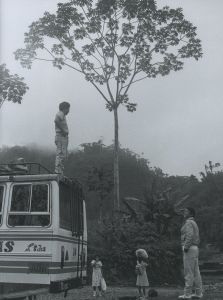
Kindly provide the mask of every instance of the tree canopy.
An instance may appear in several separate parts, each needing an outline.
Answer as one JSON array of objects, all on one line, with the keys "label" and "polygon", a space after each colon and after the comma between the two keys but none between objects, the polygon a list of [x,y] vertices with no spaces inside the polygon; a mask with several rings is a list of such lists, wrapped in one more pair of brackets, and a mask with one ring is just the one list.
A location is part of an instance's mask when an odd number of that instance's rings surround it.
[{"label": "tree canopy", "polygon": [[[57,68],[69,67],[84,75],[85,79],[91,83],[99,92],[106,102],[106,107],[112,111],[122,103],[130,111],[134,111],[137,104],[129,101],[128,92],[132,84],[145,78],[153,78],[159,75],[167,75],[172,71],[177,71],[183,68],[183,59],[192,57],[197,60],[201,57],[202,53],[200,40],[196,37],[196,27],[190,22],[185,19],[181,8],[173,9],[166,7],[158,9],[154,0],[99,0],[95,1],[89,0],[74,0],[59,4],[56,14],[45,12],[43,17],[31,24],[28,31],[25,35],[25,49],[18,49],[15,53],[15,57],[20,60],[24,67],[30,68],[34,60],[48,60]],[[44,55],[38,50],[45,50]]]},{"label": "tree canopy", "polygon": [[0,109],[5,100],[6,101],[11,101],[15,103],[21,103],[23,95],[25,94],[28,88],[28,86],[24,83],[24,79],[23,77],[19,77],[17,74],[11,75],[5,64],[1,64],[0,67]]}]

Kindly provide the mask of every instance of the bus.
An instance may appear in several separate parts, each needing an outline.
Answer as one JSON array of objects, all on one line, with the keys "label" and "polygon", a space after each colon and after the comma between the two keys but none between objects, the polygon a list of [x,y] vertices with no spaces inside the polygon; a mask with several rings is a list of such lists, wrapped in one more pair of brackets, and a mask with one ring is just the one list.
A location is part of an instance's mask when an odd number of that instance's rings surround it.
[{"label": "bus", "polygon": [[87,252],[87,233],[86,208],[81,184],[76,180],[52,172],[38,163],[12,163],[10,164],[0,164],[0,284],[8,283],[13,284],[25,284],[44,285],[48,286],[50,292],[58,292],[79,286],[86,282]]}]

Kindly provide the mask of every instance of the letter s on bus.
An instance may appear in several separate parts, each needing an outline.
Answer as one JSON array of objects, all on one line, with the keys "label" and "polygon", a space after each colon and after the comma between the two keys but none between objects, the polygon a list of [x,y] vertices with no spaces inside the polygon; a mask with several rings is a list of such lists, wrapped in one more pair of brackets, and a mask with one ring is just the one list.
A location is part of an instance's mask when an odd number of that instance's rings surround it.
[{"label": "letter s on bus", "polygon": [[5,247],[7,248],[4,248],[4,252],[12,252],[14,244],[14,241],[8,241],[5,243]]}]

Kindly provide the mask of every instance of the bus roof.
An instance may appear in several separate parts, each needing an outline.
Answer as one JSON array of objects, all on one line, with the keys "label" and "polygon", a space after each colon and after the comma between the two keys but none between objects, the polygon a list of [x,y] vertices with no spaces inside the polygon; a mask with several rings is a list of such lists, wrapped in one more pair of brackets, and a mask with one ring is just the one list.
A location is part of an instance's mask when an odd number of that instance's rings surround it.
[{"label": "bus roof", "polygon": [[29,174],[25,175],[16,174],[8,175],[1,175],[0,173],[0,182],[4,182],[8,181],[13,182],[19,182],[36,181],[50,181],[55,180],[59,181],[59,175],[57,174],[46,174],[28,175]]},{"label": "bus roof", "polygon": [[43,166],[39,163],[31,162],[12,162],[14,163],[0,164],[0,176],[3,175],[23,175],[48,174],[52,174],[55,172],[50,171],[50,170]]},{"label": "bus roof", "polygon": [[26,163],[22,163],[17,163],[0,164],[0,182],[11,182],[44,181],[52,181],[54,180],[58,182],[61,182],[68,185],[74,185],[72,184],[80,185],[80,183],[75,179],[71,179],[63,175],[55,173],[49,170],[45,167],[38,163],[32,162]]}]

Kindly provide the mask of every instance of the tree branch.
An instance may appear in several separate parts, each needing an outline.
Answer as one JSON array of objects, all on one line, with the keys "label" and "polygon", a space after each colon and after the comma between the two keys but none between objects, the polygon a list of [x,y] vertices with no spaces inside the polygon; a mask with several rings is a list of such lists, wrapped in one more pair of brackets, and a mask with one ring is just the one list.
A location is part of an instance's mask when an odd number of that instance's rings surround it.
[{"label": "tree branch", "polygon": [[[88,37],[93,45],[94,45],[96,50],[101,57],[102,57],[101,53],[99,52],[101,51],[99,51],[97,46],[95,46],[96,44],[95,43],[85,28],[83,24],[84,23],[80,23],[82,24],[82,28],[85,30],[86,30]],[[82,5],[81,7],[86,19],[89,21],[89,19]]]},{"label": "tree branch", "polygon": [[78,69],[75,67],[65,62],[64,61],[64,65],[66,65],[66,66],[75,70],[80,73],[84,74],[82,70]]},{"label": "tree branch", "polygon": [[51,59],[47,59],[36,57],[35,57],[32,59],[42,61],[52,62],[55,60]]},{"label": "tree branch", "polygon": [[111,103],[103,93],[93,81],[90,81],[90,82],[98,91],[109,105],[111,105]]},{"label": "tree branch", "polygon": [[[75,53],[77,53],[81,55],[81,58],[85,61],[83,62],[87,62],[83,55],[81,54],[80,53],[75,47],[73,47],[70,49],[73,54],[75,55]],[[94,67],[91,67],[92,71],[94,71],[99,77],[100,75]],[[70,39],[71,37],[69,31],[67,33],[69,37]],[[58,40],[64,45],[62,41],[59,39]],[[77,62],[80,67],[82,67],[79,65],[81,64]]]},{"label": "tree branch", "polygon": [[119,92],[119,87],[120,83],[119,79],[120,67],[120,61],[118,61],[118,72],[116,82],[117,83],[116,86],[116,103],[118,98]]},{"label": "tree branch", "polygon": [[44,46],[43,48],[55,59],[56,58],[48,48]]},{"label": "tree branch", "polygon": [[133,81],[132,82],[131,84],[135,84],[134,83],[142,80],[146,78],[148,78],[148,76],[145,76],[143,77]]},{"label": "tree branch", "polygon": [[[107,98],[103,93],[93,81],[90,81],[90,82],[98,91],[108,104],[111,104]],[[63,62],[63,64],[85,75],[86,77],[87,73],[81,68],[82,69],[80,70],[69,64],[65,62]],[[44,47],[47,52],[55,59],[55,56],[45,47]],[[55,60],[50,60],[38,58],[34,58],[40,60],[49,61],[53,62]],[[75,49],[77,48],[72,48],[76,51],[79,51]],[[81,67],[80,64],[78,65]]]},{"label": "tree branch", "polygon": [[[135,60],[135,62],[134,71],[132,76],[128,84],[127,85],[122,87],[122,89],[126,87],[125,91],[124,91],[123,95],[126,95],[130,87],[133,82],[134,78],[138,72],[136,69],[137,57],[136,55]],[[121,90],[120,91],[121,93]]]}]

